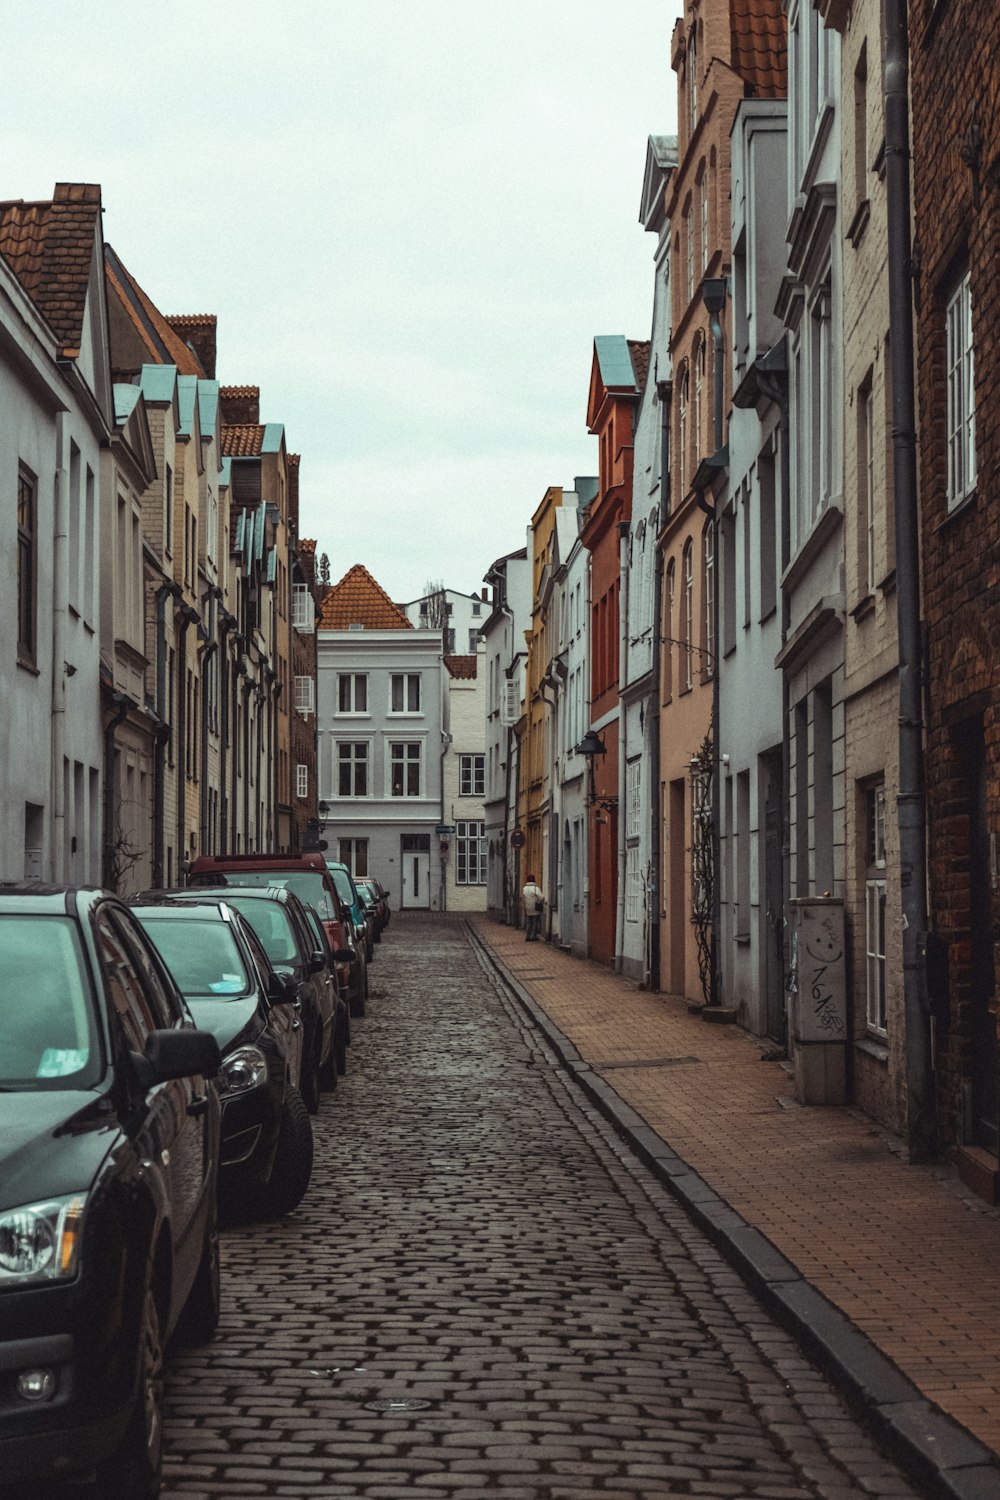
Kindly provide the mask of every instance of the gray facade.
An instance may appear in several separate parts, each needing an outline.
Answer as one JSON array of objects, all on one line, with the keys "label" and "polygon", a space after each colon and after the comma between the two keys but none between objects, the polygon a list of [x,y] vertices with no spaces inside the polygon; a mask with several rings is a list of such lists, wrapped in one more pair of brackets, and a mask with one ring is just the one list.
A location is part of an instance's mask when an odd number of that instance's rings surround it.
[{"label": "gray facade", "polygon": [[341,857],[359,874],[366,871],[387,886],[396,909],[438,909],[440,902],[439,826],[442,812],[441,769],[441,635],[433,631],[320,629],[317,639],[317,710],[319,794],[329,857]]},{"label": "gray facade", "polygon": [[525,547],[495,561],[484,579],[492,587],[492,609],[483,626],[486,680],[485,731],[486,777],[485,817],[488,861],[487,910],[497,920],[512,921],[518,909],[515,879],[516,853],[508,841],[517,821],[517,746],[513,727],[520,716],[524,693],[526,651],[524,635],[531,618],[531,567]]}]

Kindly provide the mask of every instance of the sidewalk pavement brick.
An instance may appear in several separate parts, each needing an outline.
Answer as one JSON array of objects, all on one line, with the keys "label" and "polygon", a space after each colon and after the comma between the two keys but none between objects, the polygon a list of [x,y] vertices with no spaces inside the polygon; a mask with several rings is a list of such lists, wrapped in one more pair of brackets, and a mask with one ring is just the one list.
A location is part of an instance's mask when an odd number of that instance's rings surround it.
[{"label": "sidewalk pavement brick", "polygon": [[706,1025],[681,998],[650,994],[593,962],[569,957],[551,946],[525,948],[522,933],[483,919],[473,919],[475,933],[578,1051],[580,1057],[652,1130],[730,1206],[761,1233],[911,1379],[921,1392],[993,1450],[1000,1450],[1000,1214],[970,1199],[947,1169],[908,1166],[885,1133],[852,1109],[797,1106],[791,1079],[780,1063],[761,1061],[761,1044],[734,1025]]}]

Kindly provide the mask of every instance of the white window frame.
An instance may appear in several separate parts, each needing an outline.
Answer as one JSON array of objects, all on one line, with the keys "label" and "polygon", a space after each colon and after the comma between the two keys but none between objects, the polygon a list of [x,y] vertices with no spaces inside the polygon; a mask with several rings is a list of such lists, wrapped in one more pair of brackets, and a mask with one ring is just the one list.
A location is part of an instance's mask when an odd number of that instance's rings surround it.
[{"label": "white window frame", "polygon": [[485,886],[488,882],[488,854],[484,820],[457,820],[455,840],[456,848],[456,884],[465,886],[474,885]]},{"label": "white window frame", "polygon": [[641,797],[641,761],[637,758],[628,762],[626,766],[626,839],[639,838],[641,831],[641,818],[642,814]]},{"label": "white window frame", "polygon": [[[390,742],[387,748],[388,760],[388,791],[390,798],[397,800],[414,800],[423,796],[424,780],[424,749],[422,741],[400,740]],[[415,763],[417,767],[417,792],[411,792],[406,789],[408,778],[405,771]],[[401,792],[395,792],[393,784],[393,769],[396,764],[402,764],[404,772]],[[418,752],[416,756],[396,753],[414,749]]]},{"label": "white window frame", "polygon": [[297,763],[296,768],[296,796],[300,799],[306,799],[309,795],[309,768],[307,764],[303,763]]},{"label": "white window frame", "polygon": [[945,312],[947,400],[946,410],[947,430],[947,502],[949,511],[955,509],[975,489],[977,477],[973,332],[970,272],[966,272],[947,300]]},{"label": "white window frame", "polygon": [[706,523],[703,533],[703,590],[704,594],[705,650],[704,673],[710,675],[715,671],[715,540],[714,521],[710,520]]},{"label": "white window frame", "polygon": [[861,510],[865,521],[865,596],[874,594],[876,578],[875,484],[874,461],[875,448],[874,435],[875,408],[873,384],[870,378],[860,395],[861,439],[860,466],[863,491]]},{"label": "white window frame", "polygon": [[693,539],[689,538],[685,545],[682,555],[682,577],[684,618],[683,637],[685,652],[684,677],[685,690],[691,690],[693,686],[693,662],[694,646],[693,635],[694,613],[694,590]]},{"label": "white window frame", "polygon": [[314,606],[311,593],[307,585],[293,582],[292,589],[292,622],[293,628],[306,633],[312,633],[314,629]]},{"label": "white window frame", "polygon": [[[387,712],[391,717],[414,716],[422,713],[422,673],[390,673],[388,704]],[[400,683],[400,697],[402,702],[408,705],[410,700],[412,684],[416,683],[416,694],[417,704],[415,708],[407,706],[399,709],[393,707],[396,682]]]},{"label": "white window frame", "polygon": [[[334,795],[338,800],[346,799],[369,798],[372,794],[371,772],[372,768],[371,743],[367,740],[345,739],[335,741],[334,758]],[[348,767],[350,790],[346,792],[341,790],[341,771],[342,767]],[[365,790],[357,791],[358,772],[363,766]]]},{"label": "white window frame", "polygon": [[639,856],[640,852],[638,845],[631,845],[626,850],[625,889],[625,906],[624,915],[627,922],[638,923],[641,913],[641,885]]},{"label": "white window frame", "polygon": [[308,717],[315,712],[315,682],[312,676],[304,675],[296,675],[294,680],[295,702],[295,710],[304,717]]},{"label": "white window frame", "polygon": [[[368,874],[368,848],[369,840],[365,838],[340,838],[338,842],[338,853],[340,861],[346,865],[355,879],[366,879]],[[363,851],[363,858],[360,857]]]},{"label": "white window frame", "polygon": [[[368,685],[368,674],[361,672],[337,672],[337,702],[335,711],[338,717],[370,717]],[[365,708],[356,707],[358,695],[357,687],[359,681],[364,683]],[[345,682],[349,684],[348,698],[351,705],[348,709],[341,707],[342,686]]]},{"label": "white window frame", "polygon": [[480,753],[460,754],[459,760],[460,782],[459,795],[463,797],[485,797],[485,755]]}]

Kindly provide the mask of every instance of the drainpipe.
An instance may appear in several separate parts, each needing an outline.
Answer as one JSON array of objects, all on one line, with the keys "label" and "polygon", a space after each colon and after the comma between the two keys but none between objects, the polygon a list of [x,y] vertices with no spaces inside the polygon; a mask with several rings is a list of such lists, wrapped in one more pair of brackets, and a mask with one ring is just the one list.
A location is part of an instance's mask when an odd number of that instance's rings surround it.
[{"label": "drainpipe", "polygon": [[617,974],[622,971],[624,960],[624,947],[627,813],[626,793],[627,710],[622,691],[628,687],[628,636],[630,521],[621,519],[618,524],[619,542],[619,685],[618,693],[619,713],[618,723],[617,856],[618,879],[617,892],[614,970]]},{"label": "drainpipe", "polygon": [[900,849],[900,881],[903,934],[903,987],[907,1097],[907,1137],[911,1161],[927,1160],[936,1150],[935,1082],[927,985],[927,885],[926,818],[923,767],[922,658],[920,608],[919,516],[916,459],[908,73],[909,61],[906,0],[884,0],[886,37],[884,75],[893,457],[897,551],[896,595],[899,661],[899,786],[897,803]]},{"label": "drainpipe", "polygon": [[104,854],[103,883],[106,888],[118,892],[114,878],[114,856],[115,842],[114,819],[116,794],[117,790],[114,755],[116,728],[125,719],[130,709],[137,706],[131,698],[119,691],[111,693],[111,701],[117,709],[105,728],[104,755],[105,774],[104,785]]},{"label": "drainpipe", "polygon": [[164,884],[165,803],[165,770],[166,746],[171,727],[166,720],[166,681],[167,661],[166,638],[166,601],[180,596],[180,588],[170,580],[160,585],[155,597],[155,613],[157,638],[156,693],[156,710],[162,732],[157,733],[154,751],[153,848],[152,875],[154,888],[162,888]]},{"label": "drainpipe", "polygon": [[227,648],[228,638],[237,625],[236,618],[223,608],[221,614],[220,689],[220,809],[219,850],[222,854],[233,852],[229,847],[229,813],[230,809],[229,756],[231,737],[230,712],[230,681],[231,665]]},{"label": "drainpipe", "polygon": [[660,539],[670,508],[670,382],[657,380],[656,389],[661,406],[660,467],[657,506],[653,609],[653,698],[651,722],[650,773],[652,787],[651,814],[650,863],[652,874],[646,983],[653,992],[659,992],[661,980],[660,939],[662,893],[660,888],[662,869],[662,813],[660,728],[662,687],[662,594],[664,583],[664,559]]},{"label": "drainpipe", "polygon": [[[712,928],[710,983],[710,1004],[719,1005],[723,999],[719,968],[719,954],[721,927],[720,833],[721,825],[721,750],[719,640],[720,610],[718,526],[717,508],[714,504],[709,510],[700,494],[697,502],[709,517],[713,541],[713,632],[715,659],[710,665],[712,676]],[[722,450],[724,431],[724,408],[725,340],[721,316],[727,292],[727,278],[706,278],[702,284],[703,301],[709,315],[714,344],[714,408],[713,435],[714,451],[717,455]]]},{"label": "drainpipe", "polygon": [[215,852],[209,846],[211,841],[208,774],[209,750],[207,726],[208,720],[210,673],[210,664],[218,649],[218,640],[206,642],[201,660],[201,724],[200,769],[201,783],[199,853]]},{"label": "drainpipe", "polygon": [[67,459],[68,445],[66,412],[57,414],[57,464],[55,476],[53,551],[52,660],[51,669],[51,802],[53,810],[50,861],[52,877],[57,883],[65,880],[66,820],[64,773],[66,694],[66,652],[68,608],[67,548],[68,472]]},{"label": "drainpipe", "polygon": [[199,622],[198,611],[189,605],[183,605],[180,611],[177,670],[178,735],[177,740],[178,806],[177,815],[177,864],[176,875],[178,882],[182,882],[187,853],[186,840],[186,783],[187,779],[186,760],[187,711],[186,696],[186,636],[190,625]]},{"label": "drainpipe", "polygon": [[[256,780],[258,791],[256,802],[255,827],[255,848],[259,851],[265,848],[264,842],[265,830],[265,808],[262,798],[266,787],[269,792],[272,788],[271,767],[265,762],[269,758],[270,746],[265,751],[265,740],[264,729],[269,726],[269,715],[265,718],[264,709],[268,699],[265,675],[268,669],[262,663],[260,679],[254,694],[256,706]],[[268,835],[271,828],[268,824]]]}]

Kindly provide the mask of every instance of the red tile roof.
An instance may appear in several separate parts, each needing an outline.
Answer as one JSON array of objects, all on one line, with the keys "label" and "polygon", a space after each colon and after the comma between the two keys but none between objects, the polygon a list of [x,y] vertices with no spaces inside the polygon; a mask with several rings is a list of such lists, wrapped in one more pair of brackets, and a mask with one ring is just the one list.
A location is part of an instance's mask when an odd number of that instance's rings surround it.
[{"label": "red tile roof", "polygon": [[452,678],[459,679],[475,679],[477,675],[477,657],[473,655],[445,655],[443,659],[446,668]]},{"label": "red tile roof", "polygon": [[290,468],[296,468],[300,466],[301,462],[301,455],[297,453],[287,453],[287,462]]},{"label": "red tile roof", "polygon": [[355,564],[338,583],[329,589],[323,601],[320,629],[346,630],[352,625],[360,625],[373,630],[396,629],[414,629],[411,623],[362,564]]},{"label": "red tile roof", "polygon": [[762,98],[784,98],[787,94],[787,28],[781,0],[731,0],[730,11],[732,66],[745,81],[754,96]]},{"label": "red tile roof", "polygon": [[300,553],[308,553],[312,554],[316,552],[317,542],[315,539],[300,539],[297,544]]},{"label": "red tile roof", "polygon": [[221,430],[222,456],[239,458],[257,456],[261,453],[265,428],[264,424],[223,424]]},{"label": "red tile roof", "polygon": [[105,253],[105,276],[109,295],[117,298],[150,356],[150,363],[175,365],[179,374],[204,378],[205,372],[196,355],[156,307],[111,247],[107,245]]},{"label": "red tile roof", "polygon": [[84,312],[94,251],[95,235],[100,225],[101,191],[97,184],[56,184],[53,201],[31,202],[16,200],[0,202],[0,251],[55,333],[62,356],[75,359],[80,353]]},{"label": "red tile roof", "polygon": [[650,362],[651,348],[651,341],[641,341],[627,340],[636,381],[636,385],[640,393],[645,389]]},{"label": "red tile roof", "polygon": [[217,315],[205,314],[188,314],[186,315],[166,315],[168,323],[176,329],[187,327],[209,327],[217,325]]},{"label": "red tile roof", "polygon": [[229,398],[250,399],[259,399],[260,393],[259,385],[243,385],[241,386],[221,386],[219,395],[223,399]]}]

